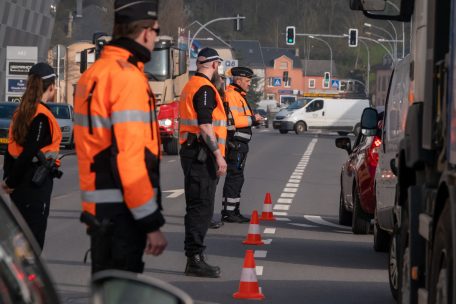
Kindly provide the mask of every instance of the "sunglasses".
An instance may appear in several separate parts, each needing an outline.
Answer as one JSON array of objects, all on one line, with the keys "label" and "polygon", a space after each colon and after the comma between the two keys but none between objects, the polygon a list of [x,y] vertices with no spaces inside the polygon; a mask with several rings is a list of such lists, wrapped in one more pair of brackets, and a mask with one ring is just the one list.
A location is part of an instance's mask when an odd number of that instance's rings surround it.
[{"label": "sunglasses", "polygon": [[160,34],[160,27],[155,28],[151,27],[144,27],[144,29],[149,29],[155,32],[158,37]]}]

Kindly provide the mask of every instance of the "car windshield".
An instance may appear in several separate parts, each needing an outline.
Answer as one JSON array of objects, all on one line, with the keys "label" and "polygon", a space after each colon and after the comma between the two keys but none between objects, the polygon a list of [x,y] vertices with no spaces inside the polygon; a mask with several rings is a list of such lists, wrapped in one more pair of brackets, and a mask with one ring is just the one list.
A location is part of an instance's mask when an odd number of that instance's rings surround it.
[{"label": "car windshield", "polygon": [[255,108],[254,113],[257,113],[264,116],[267,115],[266,111],[262,109],[256,109]]},{"label": "car windshield", "polygon": [[0,105],[0,119],[11,119],[18,105],[18,104],[13,103],[11,104],[4,104]]},{"label": "car windshield", "polygon": [[71,118],[68,106],[60,105],[48,105],[48,106],[51,110],[51,111],[57,119],[71,119]]},{"label": "car windshield", "polygon": [[303,108],[308,102],[312,100],[313,99],[299,99],[297,100],[287,107],[287,110],[293,110]]}]

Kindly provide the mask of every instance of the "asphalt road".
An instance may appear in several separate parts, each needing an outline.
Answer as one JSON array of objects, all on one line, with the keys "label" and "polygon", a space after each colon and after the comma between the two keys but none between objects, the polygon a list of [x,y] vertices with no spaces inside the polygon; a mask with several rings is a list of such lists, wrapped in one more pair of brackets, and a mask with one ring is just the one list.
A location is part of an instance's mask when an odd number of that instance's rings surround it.
[{"label": "asphalt road", "polygon": [[[263,246],[246,246],[242,244],[248,229],[248,224],[225,224],[221,229],[209,231],[207,238],[207,252],[210,263],[220,266],[222,270],[222,277],[218,279],[203,279],[183,276],[186,260],[183,253],[184,229],[183,220],[185,205],[183,190],[183,178],[178,157],[164,155],[161,168],[166,224],[164,230],[169,243],[166,253],[159,257],[146,257],[146,274],[166,281],[182,289],[192,296],[196,303],[240,303],[232,298],[232,294],[237,291],[246,248],[255,250],[258,280],[266,299],[264,303],[394,303],[389,291],[386,254],[373,252],[373,235],[359,236],[352,235],[350,228],[337,225],[340,167],[347,154],[333,145],[336,135],[311,133],[299,136],[292,133],[284,135],[270,129],[260,129],[255,132],[246,166],[246,177],[241,204],[242,212],[249,215],[254,210],[261,212],[265,193],[270,191],[278,220],[274,222],[261,222],[262,238],[271,243]],[[47,236],[43,257],[52,275],[64,303],[87,303],[89,295],[90,266],[82,261],[90,243],[82,225],[78,220],[80,209],[76,161],[73,155],[63,160],[64,177],[55,183]],[[219,184],[216,199],[215,214],[220,218],[222,179]]]}]

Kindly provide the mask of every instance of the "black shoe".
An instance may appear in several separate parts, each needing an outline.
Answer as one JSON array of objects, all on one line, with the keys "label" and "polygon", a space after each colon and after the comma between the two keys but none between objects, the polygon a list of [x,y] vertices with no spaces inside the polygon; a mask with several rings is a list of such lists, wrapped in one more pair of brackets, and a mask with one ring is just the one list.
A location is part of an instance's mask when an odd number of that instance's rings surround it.
[{"label": "black shoe", "polygon": [[221,221],[218,221],[214,219],[211,219],[211,221],[209,227],[211,229],[217,229],[223,226],[225,224]]},{"label": "black shoe", "polygon": [[187,263],[185,271],[185,275],[190,276],[202,277],[215,278],[219,278],[221,273],[220,267],[216,266],[212,266],[206,263],[205,258],[203,254],[199,254],[194,256],[187,259]]},{"label": "black shoe", "polygon": [[250,219],[246,217],[245,217],[241,214],[240,214],[239,210],[231,211],[227,211],[223,210],[222,213],[222,220],[223,222],[238,223],[246,223],[250,221]]}]

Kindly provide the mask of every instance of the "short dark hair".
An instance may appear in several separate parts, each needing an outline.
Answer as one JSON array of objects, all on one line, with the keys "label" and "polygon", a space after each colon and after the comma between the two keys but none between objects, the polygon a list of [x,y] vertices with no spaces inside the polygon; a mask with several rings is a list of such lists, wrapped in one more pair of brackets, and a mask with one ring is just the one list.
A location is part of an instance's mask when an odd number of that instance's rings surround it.
[{"label": "short dark hair", "polygon": [[139,20],[129,23],[120,23],[114,24],[113,31],[112,39],[117,39],[123,37],[125,38],[136,39],[145,28],[152,28],[156,24],[156,20]]}]

